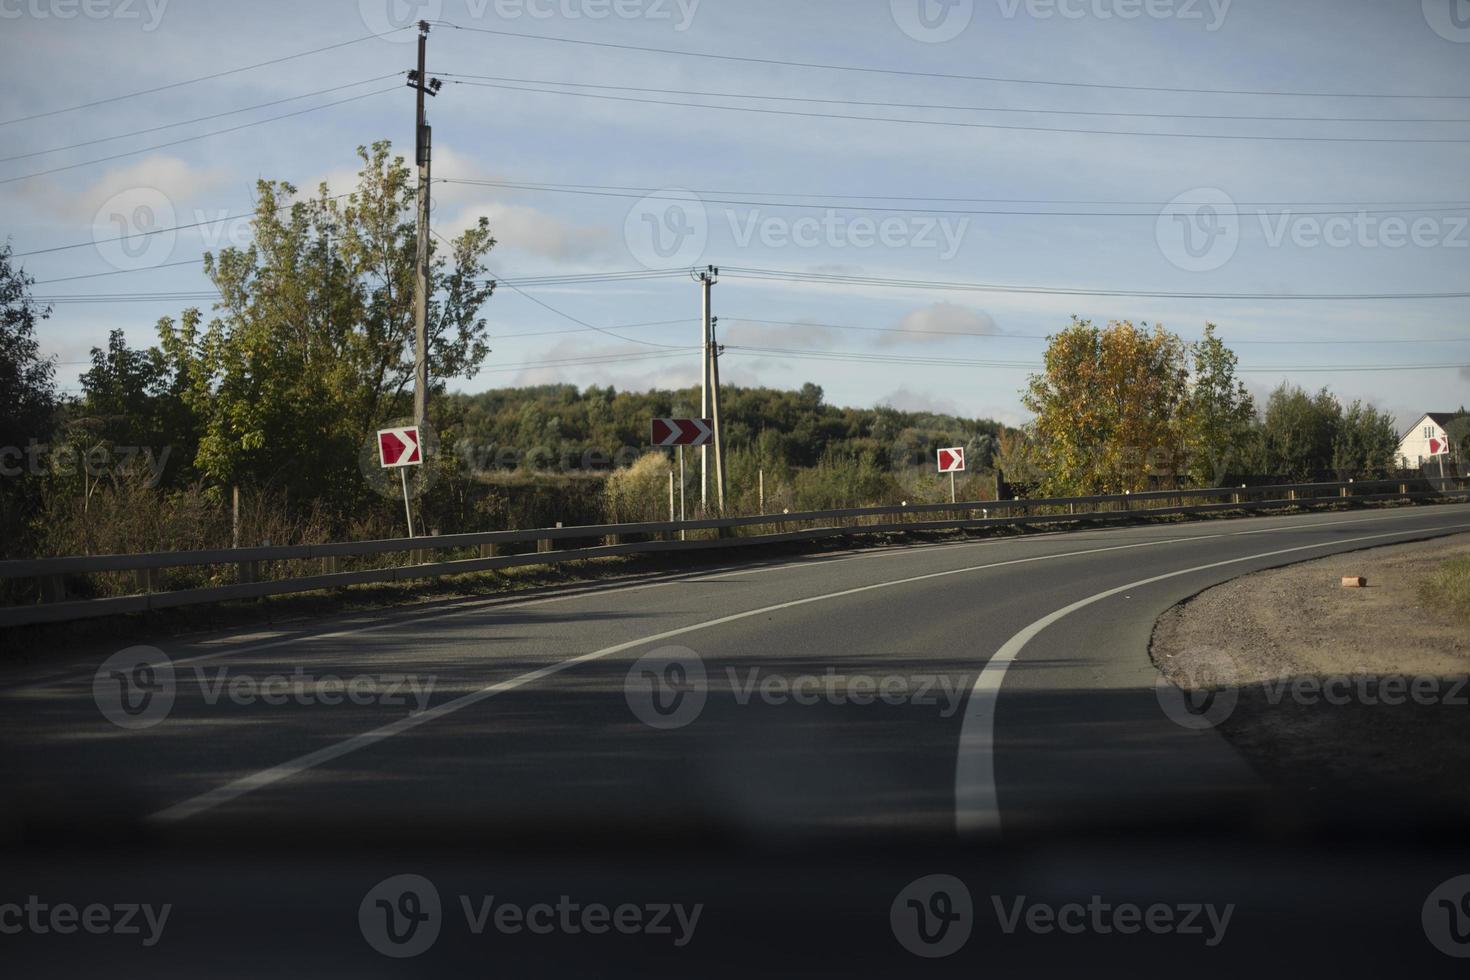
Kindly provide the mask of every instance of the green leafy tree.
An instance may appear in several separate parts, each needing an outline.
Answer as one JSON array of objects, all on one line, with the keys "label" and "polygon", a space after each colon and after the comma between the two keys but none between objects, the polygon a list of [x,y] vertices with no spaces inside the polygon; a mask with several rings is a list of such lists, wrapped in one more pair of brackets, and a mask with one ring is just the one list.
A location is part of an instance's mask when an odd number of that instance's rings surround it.
[{"label": "green leafy tree", "polygon": [[[360,447],[378,425],[409,413],[413,366],[413,307],[415,255],[415,181],[401,157],[391,157],[387,141],[359,150],[362,166],[356,191],[335,199],[323,183],[315,196],[291,202],[297,189],[285,182],[259,182],[252,245],[205,256],[205,269],[221,296],[209,321],[195,308],[158,324],[166,369],[185,382],[181,398],[200,420],[201,432],[195,463],[199,471],[220,486],[244,482],[274,485],[342,509],[366,492],[355,462]],[[485,218],[440,249],[431,249],[431,286],[428,318],[431,390],[438,395],[449,378],[473,375],[486,356],[485,323],[479,311],[492,292],[482,260],[495,243]]]},{"label": "green leafy tree", "polygon": [[1206,324],[1203,340],[1190,346],[1193,369],[1188,397],[1184,406],[1183,430],[1188,456],[1188,473],[1195,486],[1217,486],[1232,467],[1239,469],[1245,465],[1251,442],[1256,410],[1253,398],[1236,376],[1238,357],[1217,337],[1215,324]]},{"label": "green leafy tree", "polygon": [[1364,479],[1381,478],[1394,469],[1397,455],[1398,435],[1393,417],[1359,401],[1354,401],[1341,416],[1337,424],[1334,438],[1332,467],[1340,479]]},{"label": "green leafy tree", "polygon": [[1309,480],[1332,469],[1341,419],[1341,406],[1325,387],[1312,396],[1299,387],[1284,383],[1269,396],[1264,412],[1260,433],[1259,461],[1264,473],[1297,481]]},{"label": "green leafy tree", "polygon": [[0,250],[0,446],[24,448],[32,438],[42,442],[49,437],[57,406],[54,384],[54,363],[41,357],[35,334],[37,324],[49,318],[50,307],[39,307],[31,297],[32,281],[12,260],[12,248],[8,242]]},{"label": "green leafy tree", "polygon": [[32,539],[30,523],[40,504],[41,481],[32,478],[32,441],[42,445],[49,441],[55,425],[58,406],[54,385],[54,363],[41,356],[36,336],[36,325],[49,317],[50,308],[37,306],[31,295],[32,280],[13,260],[9,242],[0,247],[0,455],[0,536],[0,556],[17,557],[28,555]]}]

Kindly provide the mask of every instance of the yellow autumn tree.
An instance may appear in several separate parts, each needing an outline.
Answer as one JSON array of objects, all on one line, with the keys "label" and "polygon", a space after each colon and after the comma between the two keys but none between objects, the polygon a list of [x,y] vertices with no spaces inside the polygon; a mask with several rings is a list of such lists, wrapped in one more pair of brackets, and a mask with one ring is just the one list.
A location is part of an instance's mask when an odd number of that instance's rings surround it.
[{"label": "yellow autumn tree", "polygon": [[1177,478],[1185,458],[1181,426],[1188,392],[1187,347],[1178,336],[1159,327],[1136,327],[1130,321],[1114,321],[1103,329],[1076,317],[1068,328],[1050,338],[1042,373],[1031,376],[1022,400],[1036,416],[1032,424],[1036,462],[1043,474],[1042,491],[1049,495],[1081,495],[1143,491],[1150,487],[1150,475]]}]

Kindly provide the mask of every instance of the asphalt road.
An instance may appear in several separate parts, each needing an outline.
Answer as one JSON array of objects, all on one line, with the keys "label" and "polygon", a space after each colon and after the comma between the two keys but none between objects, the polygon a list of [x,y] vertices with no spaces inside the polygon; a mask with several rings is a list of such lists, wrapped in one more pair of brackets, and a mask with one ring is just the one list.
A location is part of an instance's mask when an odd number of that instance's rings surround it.
[{"label": "asphalt road", "polygon": [[290,630],[169,640],[149,648],[56,653],[0,677],[0,959],[26,976],[801,975],[1120,976],[1457,975],[1470,949],[1470,853],[1458,827],[1436,838],[1375,824],[1356,831],[1306,834],[1220,734],[1159,689],[1146,651],[1153,621],[1173,603],[1234,575],[1347,550],[1470,531],[1470,507],[1454,505],[1127,528],[848,552],[299,624]]},{"label": "asphalt road", "polygon": [[1250,571],[1338,552],[1470,530],[1470,508],[1453,506],[1203,522],[874,550],[749,565],[518,599],[462,602],[420,611],[326,620],[282,634],[205,637],[157,644],[157,667],[151,675],[126,662],[97,679],[101,656],[52,659],[5,678],[0,771],[11,819],[100,819],[193,831],[337,824],[346,813],[356,825],[637,828],[714,829],[754,839],[836,834],[920,836],[1044,832],[1056,826],[1134,820],[1141,811],[1214,812],[1261,789],[1259,781],[1217,733],[1178,725],[1161,706],[1146,649],[1153,621],[1170,605],[1206,587]]}]

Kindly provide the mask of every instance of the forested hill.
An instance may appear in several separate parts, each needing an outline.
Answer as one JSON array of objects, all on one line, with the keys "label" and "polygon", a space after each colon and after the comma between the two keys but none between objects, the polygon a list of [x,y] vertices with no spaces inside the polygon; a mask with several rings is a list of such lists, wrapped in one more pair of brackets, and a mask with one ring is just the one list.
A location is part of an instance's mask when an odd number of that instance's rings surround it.
[{"label": "forested hill", "polygon": [[[747,456],[768,469],[807,468],[828,460],[855,460],[867,457],[878,466],[915,462],[942,446],[967,446],[973,468],[988,466],[1002,426],[995,421],[889,408],[844,408],[825,404],[821,387],[808,383],[799,390],[721,386],[721,414],[732,467],[740,465]],[[581,457],[589,450],[610,456],[647,446],[652,417],[699,417],[699,388],[671,391],[621,392],[598,386],[547,385],[450,396],[444,413],[461,441],[461,451],[475,452],[485,464],[502,451],[521,456],[534,451],[559,457]]]}]

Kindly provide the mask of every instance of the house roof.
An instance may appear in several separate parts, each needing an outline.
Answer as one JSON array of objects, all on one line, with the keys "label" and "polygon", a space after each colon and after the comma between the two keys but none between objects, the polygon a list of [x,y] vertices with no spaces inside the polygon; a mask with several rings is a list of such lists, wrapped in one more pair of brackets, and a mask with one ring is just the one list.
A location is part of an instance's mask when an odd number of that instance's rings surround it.
[{"label": "house roof", "polygon": [[[1428,412],[1419,418],[1421,423],[1425,417],[1441,428],[1447,431],[1451,421],[1460,416],[1461,412]],[[1401,442],[1410,438],[1414,434],[1419,422],[1415,422],[1401,437]]]}]

